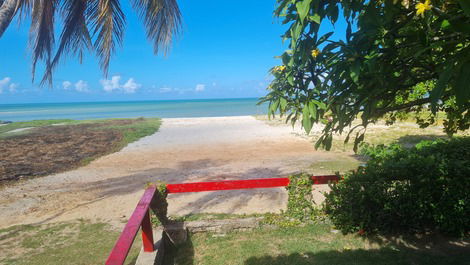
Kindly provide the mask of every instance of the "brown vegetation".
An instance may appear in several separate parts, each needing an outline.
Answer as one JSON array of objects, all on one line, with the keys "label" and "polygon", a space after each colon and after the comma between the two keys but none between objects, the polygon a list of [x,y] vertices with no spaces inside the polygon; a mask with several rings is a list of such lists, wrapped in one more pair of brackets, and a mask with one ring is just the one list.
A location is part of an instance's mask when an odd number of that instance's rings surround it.
[{"label": "brown vegetation", "polygon": [[31,129],[30,133],[13,136],[6,138],[0,139],[0,183],[11,180],[15,180],[28,177],[42,176],[60,172],[76,167],[93,158],[110,152],[117,147],[123,137],[122,131],[109,126],[116,126],[129,125],[135,122],[134,120],[111,120],[105,122],[77,124],[73,125],[50,126]]}]

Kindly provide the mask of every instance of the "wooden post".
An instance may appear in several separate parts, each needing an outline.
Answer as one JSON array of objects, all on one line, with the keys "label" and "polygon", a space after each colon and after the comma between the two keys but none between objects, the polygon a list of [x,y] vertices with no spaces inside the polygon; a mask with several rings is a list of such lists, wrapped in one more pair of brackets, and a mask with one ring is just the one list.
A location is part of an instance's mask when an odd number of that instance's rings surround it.
[{"label": "wooden post", "polygon": [[143,246],[144,252],[152,252],[156,249],[154,249],[154,244],[152,227],[150,219],[149,211],[148,209],[142,221],[142,234]]}]

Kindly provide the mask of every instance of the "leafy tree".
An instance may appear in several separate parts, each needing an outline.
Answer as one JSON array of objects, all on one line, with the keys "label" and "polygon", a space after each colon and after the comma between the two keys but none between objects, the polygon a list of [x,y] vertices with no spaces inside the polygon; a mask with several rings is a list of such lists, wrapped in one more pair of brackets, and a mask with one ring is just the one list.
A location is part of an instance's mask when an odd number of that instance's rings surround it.
[{"label": "leafy tree", "polygon": [[[331,145],[333,134],[348,131],[346,142],[355,134],[355,146],[364,139],[364,134],[368,125],[385,116],[390,124],[405,113],[415,113],[418,125],[425,127],[434,122],[437,113],[443,111],[447,114],[444,124],[446,132],[451,135],[459,130],[469,129],[470,122],[470,1],[465,0],[278,0],[274,14],[290,27],[282,37],[284,41],[290,41],[289,49],[281,55],[282,65],[270,69],[275,78],[268,88],[269,93],[261,102],[269,102],[269,114],[274,115],[277,111],[293,124],[300,119],[307,134],[315,123],[321,122],[326,125],[315,147],[322,145],[329,149]],[[334,25],[339,20],[344,20],[348,27],[340,40],[332,39],[333,31],[321,35],[322,29],[330,23]],[[353,123],[357,118],[361,120],[360,124]],[[432,113],[424,117],[422,113]]]},{"label": "leafy tree", "polygon": [[[45,64],[45,73],[41,83],[49,82],[51,85],[53,72],[63,56],[70,54],[78,57],[81,63],[83,53],[88,50],[95,53],[99,57],[100,65],[104,73],[107,73],[110,59],[117,46],[122,43],[126,24],[125,15],[121,8],[121,1],[117,0],[0,0],[0,38],[16,15],[21,22],[26,18],[31,17],[30,42],[32,50],[33,80],[37,62],[42,60]],[[146,29],[148,39],[153,43],[155,54],[162,48],[166,53],[173,36],[179,32],[181,21],[180,12],[176,0],[132,0],[132,5],[142,19]],[[57,16],[62,19],[63,26],[57,48],[55,50],[55,36],[54,27],[57,22]]]}]

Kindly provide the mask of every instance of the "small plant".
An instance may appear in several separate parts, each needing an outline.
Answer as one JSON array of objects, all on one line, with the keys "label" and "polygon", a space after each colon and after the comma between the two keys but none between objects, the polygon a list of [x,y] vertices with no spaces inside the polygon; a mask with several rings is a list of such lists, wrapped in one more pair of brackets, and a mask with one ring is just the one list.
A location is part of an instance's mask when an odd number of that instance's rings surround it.
[{"label": "small plant", "polygon": [[310,175],[306,174],[299,174],[295,175],[289,176],[290,181],[286,189],[288,192],[288,199],[287,210],[279,214],[274,214],[270,213],[265,215],[263,223],[271,225],[276,225],[282,227],[290,227],[302,225],[306,223],[311,223],[317,220],[322,214],[320,207],[317,207],[313,201],[312,190],[313,181]]},{"label": "small plant", "polygon": [[370,147],[365,148],[363,152],[371,158],[367,164],[346,175],[343,181],[331,186],[332,190],[326,196],[325,209],[334,224],[344,232],[356,232],[362,230],[368,232],[395,232],[399,231],[420,232],[438,230],[444,233],[463,236],[470,229],[470,137],[464,138],[454,138],[450,140],[424,141],[409,149],[404,148],[398,145]]},{"label": "small plant", "polygon": [[163,224],[162,225],[168,224],[170,221],[167,214],[168,212],[168,208],[167,195],[168,195],[166,187],[166,183],[160,182],[155,183],[157,184],[149,183],[148,186],[152,185],[156,186],[156,190],[152,201],[150,205],[150,207],[155,214],[156,218],[152,218],[152,223],[153,223],[157,225]]}]

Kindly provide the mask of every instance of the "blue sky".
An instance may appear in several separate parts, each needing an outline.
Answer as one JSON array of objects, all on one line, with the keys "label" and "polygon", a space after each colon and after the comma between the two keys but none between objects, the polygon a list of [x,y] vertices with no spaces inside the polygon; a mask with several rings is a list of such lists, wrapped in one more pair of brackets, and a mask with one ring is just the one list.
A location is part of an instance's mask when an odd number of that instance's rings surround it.
[{"label": "blue sky", "polygon": [[[175,41],[170,53],[166,56],[153,54],[152,46],[146,39],[142,23],[130,6],[128,1],[121,1],[127,20],[126,32],[123,46],[118,49],[111,62],[108,78],[104,77],[95,58],[87,54],[82,65],[75,58],[68,58],[62,62],[55,74],[53,88],[41,87],[31,81],[31,61],[27,43],[29,22],[19,26],[14,22],[0,40],[0,104],[38,102],[75,102],[98,101],[149,100],[225,98],[258,97],[266,93],[265,89],[271,78],[267,70],[281,62],[273,57],[281,54],[286,47],[282,42],[280,37],[286,29],[272,14],[275,4],[274,0],[251,1],[247,0],[230,1],[202,0],[195,1],[181,0],[179,3],[183,18],[183,29],[181,37]],[[38,71],[38,78],[42,74]]]}]

